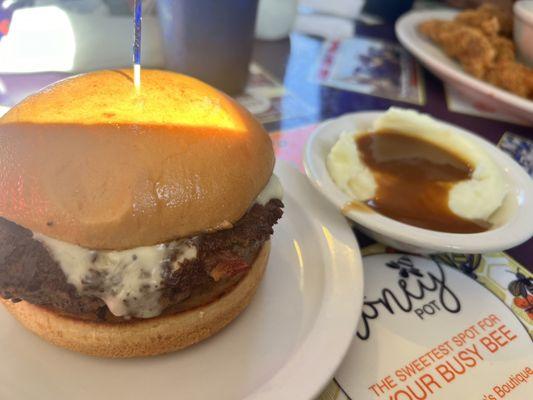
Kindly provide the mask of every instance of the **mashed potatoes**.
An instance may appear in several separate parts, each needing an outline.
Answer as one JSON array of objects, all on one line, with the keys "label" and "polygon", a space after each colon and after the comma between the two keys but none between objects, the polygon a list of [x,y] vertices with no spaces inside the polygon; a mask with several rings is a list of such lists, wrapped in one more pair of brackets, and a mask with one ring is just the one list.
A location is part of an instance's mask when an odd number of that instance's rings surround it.
[{"label": "mashed potatoes", "polygon": [[[419,138],[459,155],[469,162],[474,168],[471,179],[456,183],[450,190],[448,206],[452,212],[461,217],[466,219],[487,221],[493,212],[500,207],[507,192],[507,186],[502,172],[487,154],[470,140],[458,134],[452,129],[427,116],[412,110],[407,110],[392,108],[375,121],[371,131],[392,130],[407,135]],[[372,171],[364,164],[359,155],[355,138],[366,131],[343,132],[327,157],[327,167],[333,180],[344,192],[360,201],[365,201],[373,198],[376,194],[377,184]]]}]

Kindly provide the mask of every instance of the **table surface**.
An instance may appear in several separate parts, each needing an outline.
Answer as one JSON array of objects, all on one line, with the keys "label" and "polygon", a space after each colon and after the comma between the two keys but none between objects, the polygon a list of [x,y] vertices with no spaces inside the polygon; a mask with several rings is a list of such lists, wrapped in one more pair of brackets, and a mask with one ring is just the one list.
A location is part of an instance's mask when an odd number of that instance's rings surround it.
[{"label": "table surface", "polygon": [[[345,113],[372,110],[385,110],[392,106],[407,107],[430,113],[435,117],[457,125],[476,133],[497,145],[504,133],[510,132],[533,140],[533,128],[508,122],[484,118],[449,111],[443,83],[428,71],[423,69],[422,77],[426,95],[425,105],[419,105],[343,90],[314,83],[309,77],[311,71],[321,53],[323,42],[318,39],[303,35],[293,34],[290,39],[274,42],[257,42],[254,51],[254,60],[282,82],[288,90],[318,111],[303,118],[273,122],[265,125],[269,131],[285,130],[339,116]],[[376,38],[397,44],[393,26],[385,24],[381,25],[371,25],[356,22],[355,37]],[[529,270],[533,272],[533,238],[521,245],[506,251]],[[356,232],[361,247],[370,244],[373,240],[358,232]]]},{"label": "table surface", "polygon": [[[421,105],[336,88],[320,84],[310,78],[313,69],[322,53],[323,41],[312,37],[293,33],[289,39],[278,41],[255,41],[253,60],[269,74],[282,83],[291,95],[312,111],[308,112],[302,117],[284,117],[284,107],[280,106],[281,116],[279,121],[271,122],[264,124],[269,132],[284,131],[312,124],[350,112],[372,110],[384,110],[392,106],[407,107],[430,113],[435,117],[452,123],[472,131],[497,144],[504,133],[509,132],[533,139],[532,127],[450,111],[447,104],[447,100],[443,83],[428,71],[421,69],[420,79],[425,98]],[[36,89],[69,75],[64,73],[45,73],[43,74],[0,74],[0,82],[2,86],[0,93],[0,104],[11,106]],[[368,38],[378,39],[390,43],[397,43],[393,26],[389,24],[368,25],[357,21],[355,25],[355,37],[364,40]],[[527,242],[506,252],[531,271],[533,270],[533,238]],[[362,247],[374,242],[359,232],[355,232]]]}]

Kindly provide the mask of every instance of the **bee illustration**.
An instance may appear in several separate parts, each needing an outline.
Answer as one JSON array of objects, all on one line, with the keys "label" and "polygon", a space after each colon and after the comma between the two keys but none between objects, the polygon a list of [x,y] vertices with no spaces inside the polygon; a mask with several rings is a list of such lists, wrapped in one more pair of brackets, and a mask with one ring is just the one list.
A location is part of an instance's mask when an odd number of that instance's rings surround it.
[{"label": "bee illustration", "polygon": [[386,263],[386,266],[390,268],[399,270],[399,275],[403,278],[407,278],[411,275],[414,275],[418,277],[423,277],[422,273],[414,265],[412,260],[407,256],[401,256],[397,261],[393,261]]}]

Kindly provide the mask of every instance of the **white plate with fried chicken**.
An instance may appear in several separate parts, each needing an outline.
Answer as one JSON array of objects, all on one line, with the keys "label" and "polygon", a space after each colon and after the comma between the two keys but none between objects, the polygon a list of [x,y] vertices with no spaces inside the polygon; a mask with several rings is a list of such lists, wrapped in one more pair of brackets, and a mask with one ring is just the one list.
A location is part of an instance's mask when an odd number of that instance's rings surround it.
[{"label": "white plate with fried chicken", "polygon": [[492,109],[504,111],[529,124],[533,122],[533,68],[529,68],[516,60],[514,45],[512,39],[512,16],[486,6],[480,9],[460,12],[448,9],[432,10],[416,10],[403,15],[396,24],[396,34],[403,46],[410,52],[426,67],[445,82],[453,86],[465,96]]}]

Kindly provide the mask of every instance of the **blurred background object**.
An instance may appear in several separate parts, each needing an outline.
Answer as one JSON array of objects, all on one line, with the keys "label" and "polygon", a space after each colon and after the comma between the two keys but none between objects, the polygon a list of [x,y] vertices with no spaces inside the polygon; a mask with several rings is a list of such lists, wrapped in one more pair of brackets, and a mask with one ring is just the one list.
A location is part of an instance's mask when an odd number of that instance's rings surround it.
[{"label": "blurred background object", "polygon": [[[247,78],[254,34],[257,39],[273,41],[287,39],[292,31],[329,40],[353,38],[358,22],[374,24],[393,20],[413,6],[413,0],[173,0],[143,0],[143,35],[142,58],[144,67],[171,69],[195,76],[231,93],[241,92]],[[131,48],[132,42],[131,13],[134,0],[0,0],[0,73],[29,73],[46,71],[81,72],[102,68],[128,67],[131,63]],[[512,6],[513,0],[480,1],[476,0],[416,1],[417,6],[449,6],[470,7],[489,2],[508,7]]]},{"label": "blurred background object", "polygon": [[[319,13],[350,19],[355,19],[359,14],[365,2],[364,0],[300,0],[300,6],[311,9]],[[371,0],[368,2],[372,2],[375,0]]]},{"label": "blurred background object", "polygon": [[[112,13],[117,14],[129,14],[133,12],[134,6],[134,0],[104,0],[108,5]],[[155,13],[157,0],[142,0],[142,12],[143,16],[153,14]]]},{"label": "blurred background object", "polygon": [[[82,8],[75,8],[73,3],[83,3],[75,1],[66,8],[54,6],[20,8],[14,11],[9,27],[9,32],[0,42],[0,73],[27,73],[47,71],[80,72],[97,69],[125,67],[131,65],[132,31],[132,16],[107,15],[107,7],[101,2],[91,0]],[[152,16],[146,16],[143,20],[143,43],[142,54],[144,65],[148,67],[163,67],[164,63],[158,20]],[[89,2],[93,5],[92,11],[98,11],[96,15],[89,11]]]},{"label": "blurred background object", "polygon": [[256,38],[264,40],[278,40],[288,37],[292,29],[297,12],[298,6],[298,0],[259,0],[259,4],[257,14],[257,19],[255,31]]},{"label": "blurred background object", "polygon": [[57,6],[68,12],[73,12],[85,14],[102,15],[109,15],[109,8],[104,0],[34,0],[33,5],[34,7]]},{"label": "blurred background object", "polygon": [[294,31],[303,34],[309,35],[328,40],[346,39],[354,36],[355,30],[355,22],[349,19],[336,16],[321,14],[307,13],[309,14],[299,14],[295,22]]},{"label": "blurred background object", "polygon": [[[365,6],[379,14],[393,8],[387,0],[366,1],[360,0],[258,0],[165,0],[143,0],[143,64],[147,67],[168,68],[196,76],[229,92],[236,93],[242,89],[247,77],[256,17],[255,36],[262,40],[280,40],[288,37],[293,30],[326,39],[340,39],[352,37],[355,31],[355,22]],[[82,72],[100,68],[128,67],[131,62],[131,13],[134,0],[0,0],[0,64],[0,73],[24,73],[45,71]],[[392,1],[401,5],[405,8],[413,1]],[[159,20],[151,15],[159,12]]]},{"label": "blurred background object", "polygon": [[367,0],[362,12],[377,16],[388,22],[393,22],[397,20],[402,14],[410,10],[413,6],[414,0]]},{"label": "blurred background object", "polygon": [[214,0],[158,0],[157,5],[162,34],[166,68],[184,73],[198,78],[232,95],[241,92],[244,88],[248,77],[253,43],[258,0],[226,0],[222,1]]},{"label": "blurred background object", "polygon": [[532,67],[533,67],[533,0],[523,0],[515,2],[513,10],[514,12],[514,32],[513,34],[519,58],[525,63]]},{"label": "blurred background object", "polygon": [[341,39],[352,37],[355,31],[355,21],[360,15],[361,10],[365,4],[365,0],[299,0],[299,12],[294,25],[294,30],[297,32],[330,40]]}]

